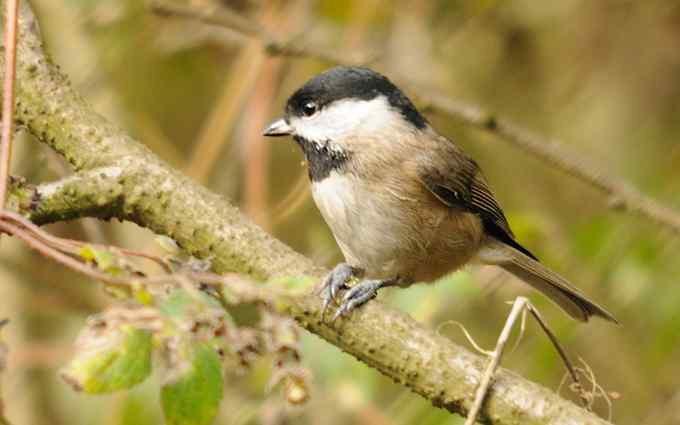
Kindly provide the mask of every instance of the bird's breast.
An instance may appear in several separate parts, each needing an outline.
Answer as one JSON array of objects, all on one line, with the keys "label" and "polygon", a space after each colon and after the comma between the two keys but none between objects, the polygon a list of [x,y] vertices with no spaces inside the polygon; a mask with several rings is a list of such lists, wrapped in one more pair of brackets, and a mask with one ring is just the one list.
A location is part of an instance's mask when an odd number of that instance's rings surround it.
[{"label": "bird's breast", "polygon": [[409,190],[409,183],[382,180],[370,181],[352,174],[333,171],[325,178],[312,184],[313,197],[322,215],[329,226],[347,262],[366,271],[368,278],[386,278],[398,275],[420,280],[432,280],[457,267],[468,260],[474,243],[469,232],[476,218],[449,210],[436,204],[428,205],[424,199],[425,193],[415,189]]},{"label": "bird's breast", "polygon": [[346,173],[331,172],[328,177],[312,184],[313,197],[322,215],[329,226],[348,263],[362,268],[374,276],[387,276],[392,273],[401,242],[408,233],[410,223],[383,198],[385,196],[357,177]]}]

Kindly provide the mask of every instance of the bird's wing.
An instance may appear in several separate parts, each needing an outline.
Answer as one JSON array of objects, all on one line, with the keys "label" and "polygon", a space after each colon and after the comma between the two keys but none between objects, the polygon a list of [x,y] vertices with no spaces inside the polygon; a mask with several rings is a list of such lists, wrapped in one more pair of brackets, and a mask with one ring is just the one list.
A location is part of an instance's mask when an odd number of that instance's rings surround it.
[{"label": "bird's wing", "polygon": [[437,160],[433,161],[431,157],[418,161],[417,171],[418,177],[427,189],[444,204],[452,208],[459,208],[477,214],[482,221],[485,231],[490,235],[534,259],[538,260],[533,254],[516,241],[501,207],[496,200],[488,185],[477,163],[457,148],[451,142],[445,141],[450,145],[436,153]]}]

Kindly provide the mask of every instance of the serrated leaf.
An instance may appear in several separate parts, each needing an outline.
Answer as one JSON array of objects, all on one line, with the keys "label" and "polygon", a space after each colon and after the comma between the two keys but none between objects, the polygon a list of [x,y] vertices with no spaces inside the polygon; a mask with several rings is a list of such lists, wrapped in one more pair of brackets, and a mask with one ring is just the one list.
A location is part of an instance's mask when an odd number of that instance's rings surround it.
[{"label": "serrated leaf", "polygon": [[185,365],[174,364],[169,366],[182,370],[176,376],[172,376],[166,384],[161,388],[161,397],[164,414],[168,425],[208,425],[212,423],[217,414],[223,394],[223,381],[222,366],[220,358],[213,347],[207,343],[199,343],[178,348],[186,353],[174,353],[180,356],[186,355],[187,358],[179,361],[186,361]]},{"label": "serrated leaf", "polygon": [[90,334],[80,338],[81,346],[77,352],[75,358],[61,371],[61,376],[77,390],[92,394],[107,393],[130,388],[146,379],[151,371],[152,335],[147,331],[138,329],[128,325],[122,325],[117,329],[96,334],[91,330],[87,330]]}]

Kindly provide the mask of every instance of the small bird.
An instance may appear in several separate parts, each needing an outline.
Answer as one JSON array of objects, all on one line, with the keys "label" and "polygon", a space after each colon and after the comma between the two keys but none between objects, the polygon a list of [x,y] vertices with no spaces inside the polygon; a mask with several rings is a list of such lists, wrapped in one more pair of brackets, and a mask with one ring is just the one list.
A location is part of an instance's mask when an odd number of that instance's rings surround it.
[{"label": "small bird", "polygon": [[[275,121],[264,130],[264,136],[291,136],[301,148],[307,161],[314,201],[332,232],[345,258],[321,283],[322,312],[346,289],[332,320],[353,310],[376,296],[379,289],[390,286],[405,287],[417,282],[431,282],[471,262],[500,266],[544,294],[575,319],[585,322],[594,315],[616,323],[611,314],[590,300],[565,279],[539,262],[536,256],[517,242],[501,208],[476,162],[450,140],[438,134],[399,88],[381,74],[362,67],[334,67],[309,80],[288,99],[284,117]],[[350,289],[348,282],[362,279]]]}]

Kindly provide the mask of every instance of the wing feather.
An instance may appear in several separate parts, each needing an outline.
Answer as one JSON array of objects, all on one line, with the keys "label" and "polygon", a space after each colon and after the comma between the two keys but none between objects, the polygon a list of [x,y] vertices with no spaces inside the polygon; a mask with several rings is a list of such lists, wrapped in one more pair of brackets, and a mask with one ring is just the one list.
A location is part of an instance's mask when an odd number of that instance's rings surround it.
[{"label": "wing feather", "polygon": [[455,147],[442,152],[448,155],[440,155],[441,159],[449,160],[440,164],[434,164],[430,161],[421,161],[418,167],[418,176],[430,192],[443,203],[452,208],[461,208],[479,215],[487,233],[534,259],[538,260],[533,254],[517,242],[502,209],[490,189],[477,163]]}]

